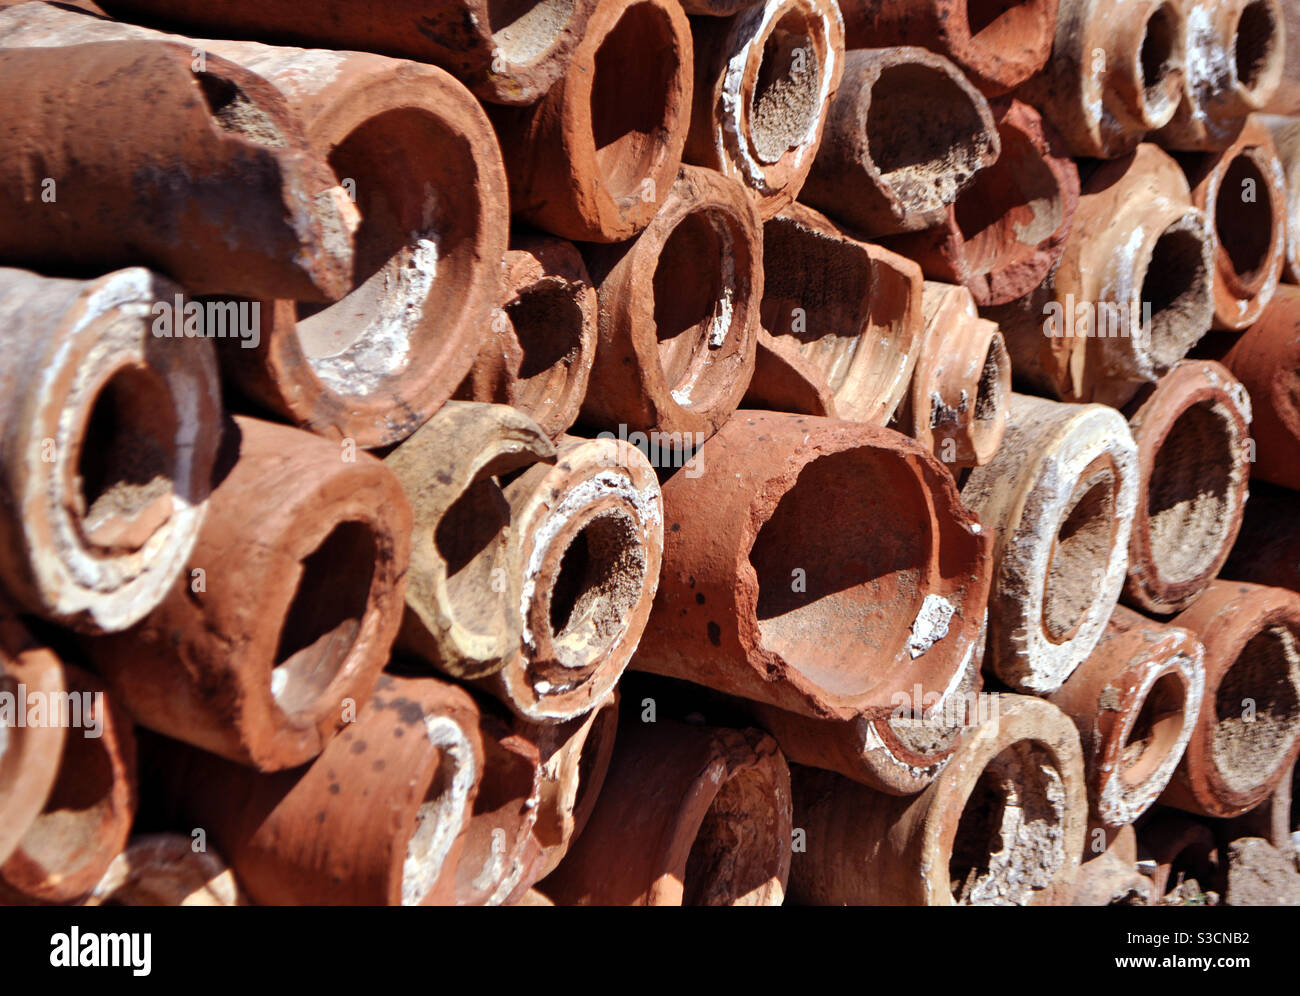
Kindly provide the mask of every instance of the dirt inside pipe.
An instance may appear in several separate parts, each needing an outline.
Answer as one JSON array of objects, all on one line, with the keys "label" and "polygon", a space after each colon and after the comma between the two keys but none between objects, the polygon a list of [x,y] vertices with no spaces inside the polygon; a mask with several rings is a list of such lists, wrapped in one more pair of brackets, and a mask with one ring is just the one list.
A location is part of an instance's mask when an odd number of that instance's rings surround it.
[{"label": "dirt inside pipe", "polygon": [[1200,233],[1184,218],[1170,226],[1156,240],[1143,277],[1140,301],[1142,307],[1150,306],[1148,347],[1156,369],[1167,369],[1182,358],[1208,328],[1212,302],[1210,276],[1206,269]]},{"label": "dirt inside pipe", "polygon": [[286,138],[273,117],[248,96],[243,89],[233,82],[210,72],[196,72],[195,75],[210,112],[219,127],[248,141],[265,146],[281,148],[287,145]]},{"label": "dirt inside pipe", "polygon": [[773,26],[763,46],[761,63],[754,88],[750,112],[750,142],[757,158],[764,163],[776,163],[788,150],[797,148],[808,138],[820,112],[820,91],[823,70],[814,45],[814,28],[804,9],[792,9]]},{"label": "dirt inside pipe", "polygon": [[1100,585],[1108,570],[1115,538],[1115,501],[1116,481],[1112,471],[1104,468],[1080,478],[1055,538],[1043,598],[1043,623],[1045,634],[1055,643],[1065,642],[1076,631],[1100,594]]},{"label": "dirt inside pipe", "polygon": [[1300,651],[1294,634],[1286,626],[1271,626],[1252,637],[1220,682],[1215,699],[1216,721],[1212,739],[1212,758],[1221,778],[1234,791],[1247,792],[1261,784],[1278,766],[1300,729]]},{"label": "dirt inside pipe", "polygon": [[758,900],[753,894],[771,883],[779,869],[781,849],[790,846],[778,837],[776,830],[780,823],[772,783],[759,771],[746,769],[723,783],[704,817],[688,857],[683,881],[683,906],[753,905]]}]

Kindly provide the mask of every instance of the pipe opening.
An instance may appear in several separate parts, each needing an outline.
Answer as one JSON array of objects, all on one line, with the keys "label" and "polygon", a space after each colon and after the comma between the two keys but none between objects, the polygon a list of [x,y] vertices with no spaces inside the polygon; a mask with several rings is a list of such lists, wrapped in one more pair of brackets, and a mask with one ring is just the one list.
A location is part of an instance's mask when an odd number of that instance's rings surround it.
[{"label": "pipe opening", "polygon": [[613,30],[603,40],[597,52],[591,88],[591,116],[597,168],[610,197],[617,202],[643,195],[642,182],[649,179],[668,148],[671,107],[670,94],[676,90],[679,70],[679,55],[672,27],[664,10],[642,3],[629,6]]},{"label": "pipe opening", "polygon": [[982,46],[992,49],[1007,47],[1024,47],[1026,37],[1033,38],[1040,34],[1039,26],[1045,14],[1044,5],[1040,0],[966,0],[966,17],[970,37]]},{"label": "pipe opening", "polygon": [[505,308],[522,351],[522,359],[517,380],[512,386],[511,404],[531,413],[546,407],[548,399],[558,401],[580,355],[584,313],[570,291],[559,285],[538,284],[522,290]]},{"label": "pipe opening", "polygon": [[449,718],[426,716],[425,721],[430,728],[430,737],[440,743],[437,764],[416,814],[402,869],[401,904],[407,906],[420,905],[440,880],[447,854],[464,821],[468,788],[474,778],[472,749],[457,725]]},{"label": "pipe opening", "polygon": [[1162,4],[1154,10],[1144,26],[1142,43],[1139,52],[1139,68],[1144,101],[1149,111],[1163,104],[1168,98],[1164,90],[1169,76],[1176,66],[1179,36],[1179,23],[1176,15],[1168,5]]},{"label": "pipe opening", "polygon": [[1130,788],[1139,786],[1153,775],[1177,744],[1186,722],[1195,718],[1185,716],[1185,686],[1179,675],[1168,672],[1155,682],[1145,698],[1123,746],[1120,759],[1121,769],[1120,776],[1124,785]]},{"label": "pipe opening", "polygon": [[1274,241],[1273,208],[1270,185],[1253,158],[1246,152],[1235,157],[1224,174],[1215,203],[1215,223],[1219,242],[1240,282],[1249,285],[1262,277],[1269,264]]},{"label": "pipe opening", "polygon": [[687,859],[683,879],[683,906],[711,906],[756,905],[762,901],[761,891],[771,886],[778,873],[781,849],[789,843],[778,838],[777,829],[780,823],[773,786],[760,770],[739,771],[721,785],[702,821]]},{"label": "pipe opening", "polygon": [[274,118],[254,101],[234,82],[209,72],[197,72],[193,74],[198,82],[209,111],[219,128],[253,143],[271,147],[281,148],[287,146],[287,140]]},{"label": "pipe opening", "polygon": [[1048,638],[1055,643],[1063,643],[1075,633],[1101,593],[1102,583],[1110,568],[1115,536],[1115,503],[1116,479],[1109,469],[1080,479],[1055,538],[1043,598],[1043,627]]},{"label": "pipe opening", "polygon": [[[104,737],[86,737],[83,730],[68,729],[55,785],[41,813],[22,839],[21,848],[31,864],[39,868],[67,873],[95,860],[104,845],[99,833],[113,818],[112,794],[114,783],[113,766]],[[95,706],[102,711],[105,706],[102,697]]]},{"label": "pipe opening", "polygon": [[1205,400],[1184,410],[1169,428],[1156,453],[1147,487],[1146,513],[1152,560],[1159,577],[1168,584],[1194,580],[1212,570],[1231,533],[1235,472],[1239,473],[1235,426],[1220,404]]},{"label": "pipe opening", "polygon": [[1255,0],[1243,7],[1237,26],[1233,42],[1234,62],[1238,81],[1248,90],[1253,90],[1260,84],[1276,54],[1278,42],[1278,26],[1273,8],[1266,0]]},{"label": "pipe opening", "polygon": [[1146,329],[1152,364],[1158,371],[1167,369],[1184,356],[1189,348],[1208,330],[1212,308],[1211,285],[1205,262],[1202,234],[1199,228],[1185,227],[1185,218],[1167,228],[1156,241],[1143,277],[1140,302],[1145,316],[1148,305],[1151,317]]},{"label": "pipe opening", "polygon": [[535,61],[554,45],[569,22],[573,9],[573,0],[486,0],[488,28],[494,47],[494,57],[499,56],[511,64],[519,65]]},{"label": "pipe opening", "polygon": [[957,905],[1024,905],[1037,892],[1049,887],[1065,863],[1064,830],[1066,795],[1065,783],[1050,752],[1036,742],[1020,741],[1001,751],[981,773],[965,803],[953,841],[948,870],[952,896]]},{"label": "pipe opening", "polygon": [[[895,456],[862,449],[822,456],[806,465],[759,532],[748,556],[758,581],[756,614],[763,647],[778,654],[817,686],[835,694],[854,695],[869,689],[874,660],[891,660],[906,647],[929,585],[932,538],[928,496],[912,470]],[[892,522],[890,535],[885,539],[878,524]]]},{"label": "pipe opening", "polygon": [[79,484],[80,528],[88,543],[105,550],[121,552],[138,551],[172,515],[177,462],[176,441],[179,430],[179,416],[167,383],[154,371],[142,365],[124,367],[114,372],[98,391],[77,441],[76,471]]},{"label": "pipe opening", "polygon": [[504,566],[510,520],[510,507],[497,481],[489,476],[474,481],[445,511],[434,531],[435,548],[445,562],[446,584],[457,622],[473,632],[488,633],[498,622],[502,608],[500,599],[484,598],[484,593],[494,591],[493,571]]},{"label": "pipe opening", "polygon": [[1251,638],[1223,677],[1216,692],[1216,722],[1212,743],[1212,756],[1220,777],[1233,791],[1248,792],[1265,782],[1285,757],[1300,730],[1300,695],[1296,684],[1300,681],[1300,655],[1294,634],[1286,626],[1269,626]]},{"label": "pipe opening", "polygon": [[757,158],[765,164],[776,163],[789,150],[798,148],[811,137],[821,110],[820,100],[822,68],[814,41],[815,28],[803,11],[796,9],[785,14],[772,29],[765,42],[750,108],[750,143]]},{"label": "pipe opening", "polygon": [[271,679],[271,692],[279,708],[289,716],[310,715],[320,706],[321,698],[344,667],[362,627],[367,612],[377,551],[375,539],[368,525],[358,522],[339,523],[313,552],[303,559],[295,592],[281,628]]}]

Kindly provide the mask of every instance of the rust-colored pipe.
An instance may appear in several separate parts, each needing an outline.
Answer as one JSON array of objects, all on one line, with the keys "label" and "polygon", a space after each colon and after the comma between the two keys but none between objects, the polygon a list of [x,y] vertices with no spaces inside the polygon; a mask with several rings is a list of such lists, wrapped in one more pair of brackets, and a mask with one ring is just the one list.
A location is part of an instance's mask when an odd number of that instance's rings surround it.
[{"label": "rust-colored pipe", "polygon": [[1000,154],[1000,141],[987,101],[949,60],[917,47],[851,50],[846,56],[843,79],[830,107],[823,140],[800,198],[868,237],[926,229],[942,223],[948,206],[979,171],[993,163]]},{"label": "rust-colored pipe", "polygon": [[632,244],[591,250],[586,260],[599,292],[599,342],[582,413],[582,421],[603,430],[629,429],[707,438],[731,415],[743,396],[753,371],[760,304],[763,296],[762,232],[757,212],[738,182],[701,167],[684,166],[657,215]]},{"label": "rust-colored pipe", "polygon": [[1133,825],[1123,825],[1102,853],[1085,861],[1080,865],[1071,902],[1072,906],[1150,905],[1153,897],[1153,882],[1137,868],[1137,840]]},{"label": "rust-colored pipe", "polygon": [[[763,230],[763,295],[760,314],[763,332],[758,344],[754,374],[744,400],[745,407],[818,414],[880,425],[887,423],[904,397],[921,348],[923,326],[920,271],[914,263],[900,255],[845,235],[831,221],[805,205],[796,203],[765,223]],[[809,384],[813,404],[791,391],[792,384]]]},{"label": "rust-colored pipe", "polygon": [[1267,799],[1252,810],[1233,820],[1227,826],[1227,839],[1232,840],[1242,837],[1257,837],[1265,839],[1270,845],[1287,854],[1294,852],[1292,813],[1297,767],[1293,762],[1292,771],[1284,773]]},{"label": "rust-colored pipe", "polygon": [[980,306],[1002,305],[1022,297],[1040,285],[1058,261],[1072,227],[1080,192],[1078,170],[1057,133],[1027,104],[1010,99],[990,102],[1002,150],[995,163],[980,171],[947,208],[942,224],[929,230],[888,237],[883,243],[917,262],[929,278],[965,285]]},{"label": "rust-colored pipe", "polygon": [[643,230],[667,196],[679,166],[689,124],[693,75],[693,51],[689,23],[677,0],[599,0],[563,74],[540,101],[528,108],[496,108],[492,113],[506,158],[512,209],[521,219],[568,239],[597,242],[620,242]]},{"label": "rust-colored pipe", "polygon": [[295,767],[314,758],[363,703],[384,664],[401,620],[411,536],[411,511],[394,474],[365,452],[348,461],[337,446],[299,430],[240,417],[231,424],[223,444],[223,478],[217,486],[186,574],[149,617],[129,632],[87,642],[87,651],[140,725],[264,771]]},{"label": "rust-colored pipe", "polygon": [[[1058,0],[869,0],[844,0],[843,6],[848,48],[909,45],[927,47],[953,60],[983,93],[992,96],[1010,92],[1042,68],[1049,58],[1057,23]],[[1068,0],[1061,0],[1060,7],[1068,7]]]},{"label": "rust-colored pipe", "polygon": [[759,731],[690,726],[667,720],[643,724],[634,712],[625,717],[606,781],[586,829],[559,867],[540,887],[558,905],[651,906],[750,906],[781,905],[790,868],[792,832],[789,770],[774,740]]},{"label": "rust-colored pipe", "polygon": [[526,0],[517,4],[499,4],[486,0],[400,0],[383,4],[382,11],[353,0],[319,0],[307,11],[294,0],[110,0],[99,5],[115,17],[174,23],[219,35],[262,38],[285,43],[377,52],[435,64],[463,79],[482,100],[508,104],[530,104],[538,100],[562,74],[575,47],[583,37],[595,0]]},{"label": "rust-colored pipe", "polygon": [[[1285,279],[1294,284],[1300,282],[1300,122],[1292,118],[1265,116],[1260,119],[1268,128],[1284,174],[1284,195],[1281,210],[1284,219],[1285,263]],[[1297,21],[1295,33],[1288,33],[1289,44],[1294,52],[1300,53],[1300,5],[1288,4],[1285,8],[1290,16],[1294,11]],[[1300,114],[1300,103],[1295,111]]]},{"label": "rust-colored pipe", "polygon": [[1065,405],[1015,393],[1012,397],[1006,434],[994,460],[970,472],[961,497],[995,539],[986,669],[1013,688],[1045,695],[1057,689],[1095,648],[1120,593],[1127,567],[1130,524],[1137,499],[1137,450],[1122,415],[1102,405]]},{"label": "rust-colored pipe", "polygon": [[1219,574],[1223,578],[1285,588],[1300,593],[1300,514],[1300,497],[1293,491],[1259,481],[1252,481],[1240,532],[1229,558]]},{"label": "rust-colored pipe", "polygon": [[1093,823],[1110,829],[1131,823],[1154,804],[1178,766],[1200,714],[1205,682],[1204,646],[1187,630],[1159,624],[1123,607],[1117,606],[1095,650],[1049,699],[1073,719],[1080,733]]},{"label": "rust-colored pipe", "polygon": [[249,905],[232,873],[220,856],[207,849],[196,849],[196,839],[178,834],[150,834],[135,838],[125,850],[116,857],[83,905],[148,906],[158,907],[203,906],[227,907]]},{"label": "rust-colored pipe", "polygon": [[1032,697],[1000,695],[995,717],[965,730],[946,768],[922,794],[903,797],[882,795],[830,772],[798,767],[793,771],[794,825],[807,831],[808,848],[793,855],[789,894],[795,902],[820,905],[1050,905],[1069,901],[1083,848],[1087,819],[1087,802],[1078,734],[1070,719],[1049,703]]},{"label": "rust-colored pipe", "polygon": [[[54,710],[59,707],[65,736],[56,779],[41,811],[0,870],[0,902],[8,904],[73,903],[91,892],[127,841],[136,810],[137,796],[136,745],[129,717],[96,676],[64,664],[63,673],[69,698],[61,702],[68,709],[64,713],[53,699],[46,700],[45,722],[55,723]],[[28,722],[32,715],[29,690]]]},{"label": "rust-colored pipe", "polygon": [[920,445],[891,430],[813,417],[742,410],[699,453],[705,474],[677,473],[664,484],[665,536],[663,575],[650,624],[632,665],[636,668],[681,679],[813,717],[846,719],[891,712],[894,692],[943,692],[964,672],[971,645],[981,639],[989,579],[989,540],[961,502],[949,473]]},{"label": "rust-colored pipe", "polygon": [[924,336],[909,390],[895,420],[895,426],[921,443],[954,470],[983,464],[992,460],[1004,436],[1011,396],[1011,365],[1005,344],[996,323],[980,318],[970,292],[963,287],[927,281],[923,289]]},{"label": "rust-colored pipe", "polygon": [[1214,581],[1193,605],[1174,619],[1174,624],[1194,632],[1206,646],[1206,679],[1204,699],[1197,726],[1180,765],[1160,802],[1206,816],[1236,817],[1263,801],[1289,771],[1300,748],[1300,595],[1286,590],[1236,582]]},{"label": "rust-colored pipe", "polygon": [[[192,50],[177,44],[117,42],[52,49],[10,49],[0,52],[0,85],[7,97],[0,107],[0,124],[8,153],[0,162],[0,264],[95,273],[140,263],[163,271],[196,293],[295,297],[312,301],[333,300],[344,292],[354,257],[349,222],[352,208],[327,165],[307,146],[302,129],[277,88],[247,70],[215,55],[196,71]],[[11,46],[5,18],[0,24],[0,42]]]},{"label": "rust-colored pipe", "polygon": [[684,156],[687,161],[718,170],[744,184],[764,221],[784,209],[798,196],[817,151],[833,95],[839,86],[845,55],[843,24],[838,5],[832,0],[763,0],[728,18],[696,17],[691,23],[695,52],[694,102]]},{"label": "rust-colored pipe", "polygon": [[0,345],[7,359],[0,367],[0,437],[4,438],[0,474],[0,582],[22,610],[89,632],[117,631],[133,625],[154,608],[181,573],[203,524],[220,424],[220,392],[212,344],[198,339],[162,338],[150,333],[158,314],[175,309],[181,289],[141,268],[128,268],[88,282],[46,278],[21,270],[0,269]]},{"label": "rust-colored pipe", "polygon": [[1138,449],[1139,486],[1129,548],[1129,568],[1123,596],[1126,602],[1148,613],[1167,614],[1187,609],[1218,574],[1233,547],[1246,505],[1249,474],[1250,400],[1241,384],[1220,364],[1210,361],[1181,361],[1151,389],[1136,398],[1128,422]]},{"label": "rust-colored pipe", "polygon": [[589,382],[597,338],[597,295],[581,256],[572,244],[552,237],[520,235],[512,241],[513,248],[505,254],[502,302],[491,322],[473,366],[456,397],[468,400],[511,405],[534,420],[549,437],[556,439],[576,422]]},{"label": "rust-colored pipe", "polygon": [[458,678],[478,678],[501,668],[504,662],[517,652],[522,631],[519,609],[521,579],[508,557],[509,540],[518,527],[497,476],[541,460],[554,461],[556,450],[537,425],[525,415],[507,406],[451,401],[385,459],[386,466],[395,473],[412,505],[414,520],[404,619],[397,640],[402,648],[444,672]]}]

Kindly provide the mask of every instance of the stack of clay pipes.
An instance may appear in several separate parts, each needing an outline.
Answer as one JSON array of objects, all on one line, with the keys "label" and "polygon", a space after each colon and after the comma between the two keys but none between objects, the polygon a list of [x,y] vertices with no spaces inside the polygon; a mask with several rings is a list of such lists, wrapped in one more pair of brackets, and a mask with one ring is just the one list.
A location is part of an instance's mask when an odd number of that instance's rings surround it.
[{"label": "stack of clay pipes", "polygon": [[1300,712],[1300,120],[1300,1],[1286,0],[418,0],[119,0],[0,3],[0,900],[21,904],[1045,904],[1167,901],[1191,876],[1208,892],[1225,837],[1242,828],[1289,849]]}]

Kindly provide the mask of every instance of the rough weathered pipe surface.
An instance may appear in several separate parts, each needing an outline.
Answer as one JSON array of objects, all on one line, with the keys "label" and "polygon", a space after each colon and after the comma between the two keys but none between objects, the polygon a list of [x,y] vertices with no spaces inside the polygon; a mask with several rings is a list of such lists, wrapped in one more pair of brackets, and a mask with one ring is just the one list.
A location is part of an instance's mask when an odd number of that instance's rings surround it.
[{"label": "rough weathered pipe surface", "polygon": [[[1287,117],[1269,116],[1261,117],[1261,122],[1268,128],[1284,174],[1284,198],[1281,210],[1284,218],[1285,262],[1284,271],[1285,279],[1294,284],[1300,282],[1300,121]],[[1296,53],[1300,53],[1300,4],[1287,4],[1286,11],[1295,13],[1297,21],[1295,35],[1288,34],[1288,43]],[[1295,111],[1300,114],[1300,105]]]},{"label": "rough weathered pipe surface", "polygon": [[818,149],[829,108],[843,72],[845,52],[842,17],[835,0],[763,0],[729,18],[697,17],[691,23],[695,52],[694,104],[683,158],[689,162],[719,170],[743,183],[764,219],[771,218],[797,198]]},{"label": "rough weathered pipe surface", "polygon": [[225,36],[253,37],[285,43],[377,52],[435,64],[458,76],[483,100],[508,104],[531,104],[540,98],[563,73],[573,51],[583,37],[595,0],[529,0],[513,5],[499,5],[487,0],[399,0],[382,4],[382,9],[352,0],[317,0],[308,10],[295,0],[110,0],[99,5],[115,17],[172,23]]},{"label": "rough weathered pipe surface", "polygon": [[1190,608],[1174,618],[1174,625],[1191,630],[1206,646],[1206,683],[1201,713],[1183,759],[1160,802],[1206,816],[1229,817],[1241,814],[1263,801],[1290,770],[1300,748],[1300,595],[1290,591],[1237,582],[1215,581]]},{"label": "rough weathered pipe surface", "polygon": [[1252,407],[1252,432],[1256,445],[1252,476],[1300,492],[1300,289],[1282,284],[1258,322],[1239,337],[1222,361],[1242,383],[1250,395]]},{"label": "rough weathered pipe surface", "polygon": [[259,905],[399,905],[450,904],[455,898],[453,875],[485,762],[477,708],[465,692],[435,679],[384,677],[350,723],[309,766],[267,775],[191,748],[159,740],[152,760],[160,769],[169,805],[190,825],[206,830],[207,838],[226,859],[249,897]]},{"label": "rough weathered pipe surface", "polygon": [[1072,906],[1150,905],[1153,898],[1153,881],[1137,869],[1137,841],[1135,831],[1130,824],[1119,829],[1114,838],[1102,853],[1085,861],[1080,865],[1071,902]]},{"label": "rough weathered pipe surface", "polygon": [[1080,733],[1093,823],[1112,828],[1131,823],[1155,803],[1180,761],[1200,714],[1205,682],[1204,646],[1187,630],[1160,624],[1122,607],[1117,607],[1094,651],[1049,699],[1073,719]]},{"label": "rough weathered pipe surface", "polygon": [[150,330],[159,311],[174,308],[180,288],[142,268],[130,268],[88,282],[45,278],[22,270],[0,269],[0,404],[0,579],[20,609],[91,633],[129,628],[155,607],[184,568],[204,521],[220,427],[220,392],[212,344],[206,340],[156,337]]},{"label": "rough weathered pipe surface", "polygon": [[980,318],[970,292],[963,287],[926,281],[923,291],[924,336],[909,390],[894,422],[899,430],[913,437],[953,470],[984,464],[992,460],[1004,436],[1011,396],[1011,363],[997,323]]},{"label": "rough weathered pipe surface", "polygon": [[[41,811],[0,870],[0,904],[71,903],[91,892],[128,839],[137,804],[136,744],[129,717],[97,677],[75,667],[64,665],[65,689],[73,699],[66,700],[65,736],[57,777]],[[55,722],[52,699],[47,702],[46,722]]]},{"label": "rough weathered pipe surface", "polygon": [[826,905],[1050,905],[1069,901],[1083,848],[1088,808],[1078,734],[1070,719],[1052,705],[1036,698],[1002,695],[994,718],[963,731],[957,748],[943,771],[922,794],[906,797],[886,796],[827,771],[798,767],[793,770],[794,824],[807,831],[808,849],[793,856],[789,894],[795,902]]},{"label": "rough weathered pipe surface", "polygon": [[[213,54],[197,72],[192,51],[183,45],[143,42],[110,42],[54,49],[16,48],[0,51],[0,84],[7,98],[0,105],[0,124],[9,154],[0,163],[0,263],[58,271],[99,272],[141,263],[165,272],[195,293],[294,297],[315,301],[335,299],[345,291],[353,257],[347,198],[321,156],[312,153],[280,90],[251,72]],[[0,43],[11,44],[4,36],[8,19],[0,24]]]},{"label": "rough weathered pipe surface", "polygon": [[519,609],[521,578],[507,557],[512,533],[518,527],[497,477],[540,460],[553,462],[556,450],[537,425],[525,415],[507,406],[451,401],[384,460],[409,498],[414,515],[404,617],[397,639],[399,646],[440,670],[459,678],[477,678],[500,668],[518,649],[522,624]]},{"label": "rough weathered pipe surface", "polygon": [[106,872],[82,905],[147,906],[159,907],[202,906],[230,907],[249,904],[233,875],[220,856],[209,850],[195,851],[196,842],[192,837],[175,834],[151,834],[135,838],[123,852],[113,859]]},{"label": "rough weathered pipe surface", "polygon": [[991,106],[1002,149],[995,163],[980,171],[947,208],[943,222],[934,228],[885,238],[884,244],[916,261],[929,278],[965,285],[980,306],[1002,305],[1022,297],[1040,285],[1058,261],[1072,227],[1080,192],[1078,169],[1069,156],[1059,135],[1032,107],[1014,99],[992,101]]},{"label": "rough weathered pipe surface", "polygon": [[[560,723],[580,716],[600,704],[618,682],[646,628],[659,580],[664,531],[663,501],[654,469],[639,449],[619,439],[561,437],[554,465],[536,464],[504,489],[512,520],[505,562],[517,595],[516,608],[522,619],[522,637],[499,670],[483,679],[483,685],[520,717],[535,723]],[[677,473],[696,473],[689,465]]]},{"label": "rough weathered pipe surface", "polygon": [[921,348],[923,326],[920,271],[913,262],[897,254],[846,235],[829,220],[804,204],[794,204],[763,225],[763,295],[760,313],[763,333],[759,340],[754,371],[744,401],[745,407],[824,415],[880,425],[887,423],[904,397]]},{"label": "rough weathered pipe surface", "polygon": [[792,831],[789,769],[774,740],[757,730],[737,730],[685,725],[668,720],[643,724],[635,709],[625,716],[610,769],[587,827],[559,867],[540,887],[557,905],[656,906],[748,906],[781,905],[790,868]]},{"label": "rough weathered pipe surface", "polygon": [[683,166],[657,215],[635,240],[618,246],[591,247],[586,262],[599,291],[599,339],[581,420],[598,429],[648,431],[708,438],[737,408],[753,374],[760,304],[763,296],[763,234],[758,214],[739,183],[701,167]]},{"label": "rough weathered pipe surface", "polygon": [[599,0],[562,76],[536,104],[527,108],[495,108],[492,112],[506,160],[512,209],[520,218],[566,239],[610,243],[629,239],[647,225],[668,194],[679,167],[690,119],[693,75],[693,49],[688,19],[676,0]]},{"label": "rough weathered pipe surface", "polygon": [[1231,841],[1241,837],[1263,837],[1274,847],[1290,855],[1294,851],[1293,830],[1300,830],[1300,825],[1292,827],[1292,812],[1297,766],[1293,762],[1292,771],[1284,773],[1266,800],[1245,814],[1232,820],[1227,829],[1227,836]]},{"label": "rough weathered pipe surface", "polygon": [[1171,121],[1158,132],[1154,139],[1170,149],[1222,150],[1233,143],[1250,113],[1263,110],[1271,102],[1281,82],[1285,57],[1285,27],[1281,0],[1178,0],[1184,18],[1183,49],[1184,72],[1181,89],[1181,100]]},{"label": "rough weathered pipe surface", "polygon": [[1169,614],[1187,608],[1219,573],[1236,540],[1248,494],[1251,404],[1244,388],[1224,367],[1213,361],[1181,361],[1151,389],[1140,394],[1128,412],[1130,429],[1137,445],[1140,481],[1130,540],[1128,573],[1123,594],[1124,601],[1148,613]]},{"label": "rough weathered pipe surface", "polygon": [[365,699],[387,658],[401,619],[411,539],[411,511],[395,475],[367,453],[346,461],[337,445],[292,428],[240,417],[228,426],[219,466],[222,474],[189,565],[158,608],[130,631],[86,642],[86,650],[134,718],[145,727],[262,770],[290,768],[311,760]]},{"label": "rough weathered pipe surface", "polygon": [[821,418],[742,410],[700,452],[704,474],[677,473],[664,484],[665,538],[663,574],[651,621],[632,666],[814,717],[844,719],[891,712],[894,692],[944,691],[965,672],[973,646],[981,640],[989,579],[989,540],[960,500],[950,475],[922,446],[891,430]]},{"label": "rough weathered pipe surface", "polygon": [[1300,496],[1296,492],[1260,481],[1252,481],[1241,529],[1229,558],[1219,573],[1222,578],[1285,588],[1300,593]]},{"label": "rough weathered pipe surface", "polygon": [[1114,608],[1126,574],[1130,527],[1138,494],[1137,449],[1121,414],[1102,405],[1066,405],[1014,393],[1006,435],[993,461],[972,471],[963,488],[962,499],[995,538],[985,667],[1015,689],[1043,694],[1056,690],[1094,649]]},{"label": "rough weathered pipe surface", "polygon": [[931,228],[943,222],[947,208],[975,175],[998,158],[1001,144],[987,101],[949,60],[917,47],[853,50],[846,54],[844,76],[831,105],[821,145],[799,199],[843,222],[862,235],[873,236]]},{"label": "rough weathered pipe surface", "polygon": [[460,399],[511,405],[533,419],[548,436],[555,440],[576,421],[588,386],[597,340],[597,295],[585,265],[575,246],[563,240],[545,236],[521,235],[512,240],[512,249],[505,254],[502,300],[491,321],[489,333],[481,330],[481,347],[470,372],[456,395]]}]

